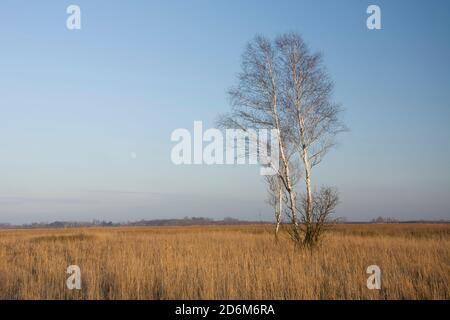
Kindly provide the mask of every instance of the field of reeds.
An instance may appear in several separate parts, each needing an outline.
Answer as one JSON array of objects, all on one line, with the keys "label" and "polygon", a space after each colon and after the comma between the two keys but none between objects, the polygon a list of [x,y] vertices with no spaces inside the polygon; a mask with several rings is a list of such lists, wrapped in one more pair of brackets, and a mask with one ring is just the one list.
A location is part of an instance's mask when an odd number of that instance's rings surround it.
[{"label": "field of reeds", "polygon": [[[274,241],[273,226],[145,227],[22,230],[0,230],[0,299],[450,299],[450,224],[370,224],[364,225],[336,225],[325,237],[320,247],[313,251],[305,250],[295,250],[287,235],[283,234],[278,242]],[[66,285],[66,270],[69,265],[78,265],[81,270],[81,290],[69,290]],[[366,270],[369,265],[378,265],[381,269],[381,290],[369,290],[366,285],[367,277]]]}]

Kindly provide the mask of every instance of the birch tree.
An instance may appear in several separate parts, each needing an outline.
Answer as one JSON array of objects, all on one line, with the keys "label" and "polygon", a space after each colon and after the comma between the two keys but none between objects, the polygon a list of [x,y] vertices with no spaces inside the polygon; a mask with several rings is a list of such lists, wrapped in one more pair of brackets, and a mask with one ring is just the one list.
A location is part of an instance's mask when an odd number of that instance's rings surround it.
[{"label": "birch tree", "polygon": [[[272,195],[276,221],[276,235],[279,229],[283,212],[291,222],[290,233],[295,243],[311,247],[320,239],[320,235],[338,203],[337,191],[331,188],[323,187],[318,192],[313,190],[312,179],[312,170],[323,158],[327,152],[334,144],[334,137],[346,127],[339,121],[340,107],[332,101],[333,84],[322,64],[321,54],[312,54],[300,36],[296,34],[285,34],[271,41],[264,37],[258,36],[248,44],[242,56],[241,71],[238,76],[238,85],[229,91],[232,109],[230,113],[221,117],[220,124],[224,127],[240,128],[244,130],[265,128],[277,130],[279,144],[279,168],[273,178],[266,179],[269,191]],[[297,182],[301,176],[304,182],[304,190],[298,196],[297,191],[298,187]]]},{"label": "birch tree", "polygon": [[277,241],[280,227],[282,221],[283,205],[283,188],[282,183],[278,176],[279,175],[274,176],[270,175],[265,177],[266,182],[268,190],[268,198],[267,203],[274,209],[276,225],[275,230],[275,237]]},{"label": "birch tree", "polygon": [[280,164],[276,174],[282,184],[287,196],[287,207],[290,211],[291,229],[291,235],[297,243],[301,238],[297,214],[297,200],[291,176],[289,130],[285,127],[287,123],[283,108],[279,103],[280,85],[278,77],[279,73],[277,62],[277,53],[272,43],[262,36],[258,36],[247,45],[242,58],[241,71],[238,77],[238,85],[230,90],[229,93],[232,109],[231,113],[222,117],[219,122],[222,127],[239,128],[243,130],[267,128],[276,130],[279,144]]},{"label": "birch tree", "polygon": [[293,145],[297,151],[303,165],[305,188],[305,193],[302,197],[301,218],[304,229],[303,244],[310,246],[314,245],[318,240],[324,226],[339,201],[337,191],[331,188],[323,188],[317,192],[313,192],[312,181],[312,168],[319,164],[330,148],[335,145],[335,135],[347,129],[340,119],[341,107],[332,101],[332,96],[334,84],[323,66],[322,56],[317,53],[311,53],[301,37],[297,34],[290,33],[280,36],[275,40],[280,56],[280,71],[283,78],[283,99],[288,115],[288,120],[291,131],[289,136]]}]

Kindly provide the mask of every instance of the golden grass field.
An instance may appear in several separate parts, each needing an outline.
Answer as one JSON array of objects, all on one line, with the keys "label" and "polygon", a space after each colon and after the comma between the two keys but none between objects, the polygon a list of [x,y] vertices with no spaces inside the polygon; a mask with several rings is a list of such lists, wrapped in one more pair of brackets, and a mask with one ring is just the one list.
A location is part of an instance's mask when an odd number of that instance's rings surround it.
[{"label": "golden grass field", "polygon": [[[295,250],[287,237],[283,235],[278,243],[274,242],[273,226],[228,226],[192,227],[93,228],[54,230],[0,230],[0,299],[450,299],[450,225],[426,224],[392,225],[337,225],[329,232],[319,248],[312,252],[305,250]],[[73,264],[80,265],[83,285],[81,290],[68,290],[66,286],[66,267]],[[381,267],[382,290],[369,290],[366,286],[366,268],[373,263]]]}]

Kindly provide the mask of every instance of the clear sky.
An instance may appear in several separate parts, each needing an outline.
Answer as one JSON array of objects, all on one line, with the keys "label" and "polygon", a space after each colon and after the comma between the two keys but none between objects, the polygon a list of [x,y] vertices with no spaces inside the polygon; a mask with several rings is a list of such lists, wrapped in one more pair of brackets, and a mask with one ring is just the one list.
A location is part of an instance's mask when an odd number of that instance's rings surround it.
[{"label": "clear sky", "polygon": [[[193,129],[193,120],[203,120],[205,128],[213,126],[217,115],[229,109],[226,90],[235,84],[244,45],[258,33],[271,37],[290,31],[299,32],[314,51],[322,51],[327,68],[336,84],[335,98],[345,109],[344,119],[351,131],[340,136],[340,143],[315,170],[315,185],[325,184],[339,187],[341,202],[337,214],[353,220],[367,220],[381,215],[405,219],[450,219],[450,1],[383,1],[379,0],[315,1],[35,1],[2,0],[0,6],[0,222],[22,223],[36,221],[105,219],[115,221],[192,216],[220,218],[227,216],[248,219],[272,219],[272,211],[263,203],[266,195],[263,181],[256,166],[175,166],[170,159],[171,148],[170,133],[177,128]],[[81,30],[69,31],[66,27],[66,7],[75,3],[81,7]],[[371,3],[381,7],[382,30],[368,30],[366,8]]]}]

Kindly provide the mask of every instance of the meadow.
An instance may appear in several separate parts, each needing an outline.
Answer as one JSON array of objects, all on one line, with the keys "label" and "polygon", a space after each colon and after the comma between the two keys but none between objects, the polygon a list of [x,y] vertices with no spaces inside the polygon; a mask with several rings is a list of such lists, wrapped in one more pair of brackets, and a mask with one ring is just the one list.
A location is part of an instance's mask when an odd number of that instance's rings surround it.
[{"label": "meadow", "polygon": [[[266,225],[244,226],[89,228],[73,229],[0,230],[0,299],[450,299],[450,224],[368,224],[364,225],[336,225],[328,232],[319,248],[315,250],[295,250],[286,233],[282,233],[278,242],[274,240],[273,226]],[[66,270],[69,265],[78,265],[81,270],[81,290],[69,290],[66,286]],[[367,266],[376,264],[381,268],[381,290],[369,290],[365,284],[369,276],[366,272]]]}]

